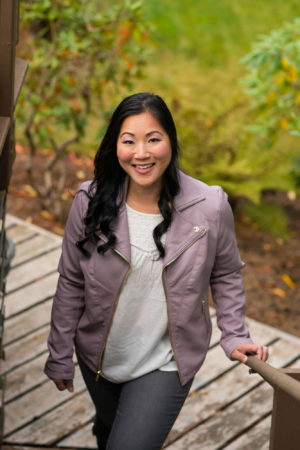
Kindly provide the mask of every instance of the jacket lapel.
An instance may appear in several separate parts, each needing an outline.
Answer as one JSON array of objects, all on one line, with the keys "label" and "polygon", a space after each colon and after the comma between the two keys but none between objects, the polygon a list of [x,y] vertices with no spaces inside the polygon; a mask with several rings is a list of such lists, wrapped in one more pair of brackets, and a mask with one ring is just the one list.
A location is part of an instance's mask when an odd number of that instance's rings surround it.
[{"label": "jacket lapel", "polygon": [[[199,223],[194,222],[191,213],[190,208],[198,203],[199,203],[206,199],[203,193],[199,192],[199,188],[195,189],[194,180],[181,172],[179,172],[180,184],[181,188],[179,193],[174,200],[174,208],[172,222],[167,234],[165,248],[164,267],[172,263],[176,259],[188,248],[199,239],[206,234],[205,219],[200,219]],[[202,218],[202,214],[200,212],[196,216]]]},{"label": "jacket lapel", "polygon": [[119,210],[118,218],[115,224],[114,229],[115,234],[117,237],[117,242],[114,248],[114,250],[118,253],[130,263],[131,261],[131,253],[128,222],[127,216],[127,212],[125,202],[123,202]]},{"label": "jacket lapel", "polygon": [[206,234],[206,228],[203,223],[194,223],[184,217],[179,212],[175,210],[173,214],[173,219],[170,227],[167,232],[165,250],[165,256],[163,262],[164,267],[170,264],[174,261],[187,249],[192,245],[199,239]]}]

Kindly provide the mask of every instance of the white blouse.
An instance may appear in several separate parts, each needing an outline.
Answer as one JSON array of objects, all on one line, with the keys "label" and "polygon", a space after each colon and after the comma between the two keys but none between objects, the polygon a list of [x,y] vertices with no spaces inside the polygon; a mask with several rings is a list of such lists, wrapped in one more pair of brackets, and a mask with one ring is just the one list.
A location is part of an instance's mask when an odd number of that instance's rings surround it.
[{"label": "white blouse", "polygon": [[[162,216],[158,214],[148,214],[139,212],[126,205],[128,220],[131,249],[131,266],[129,275],[120,295],[105,349],[103,360],[102,371],[104,377],[114,382],[119,383],[133,379],[157,369],[170,371],[177,370],[176,362],[173,357],[168,331],[167,305],[162,280],[162,260],[158,258],[159,254],[153,238],[153,230],[162,220]],[[165,243],[165,235],[161,241]]]}]

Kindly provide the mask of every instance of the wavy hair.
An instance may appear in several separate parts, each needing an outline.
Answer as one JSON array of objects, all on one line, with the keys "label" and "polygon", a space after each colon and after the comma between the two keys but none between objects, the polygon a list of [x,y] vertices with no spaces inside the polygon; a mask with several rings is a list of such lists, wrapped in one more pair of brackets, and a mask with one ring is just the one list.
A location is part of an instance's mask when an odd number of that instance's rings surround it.
[{"label": "wavy hair", "polygon": [[107,129],[94,160],[94,178],[89,188],[89,203],[86,215],[84,219],[85,229],[85,237],[77,242],[78,247],[87,257],[89,253],[83,246],[89,240],[96,240],[99,232],[106,236],[107,242],[98,246],[97,251],[102,254],[116,245],[117,239],[113,230],[113,225],[118,216],[118,212],[124,197],[124,182],[127,175],[119,163],[117,156],[117,141],[123,121],[130,116],[148,112],[155,118],[166,132],[170,140],[171,148],[171,160],[163,175],[163,182],[158,204],[163,220],[153,229],[153,237],[161,259],[165,253],[161,238],[170,226],[172,218],[173,200],[180,190],[178,175],[178,157],[179,149],[176,128],[171,113],[162,98],[157,95],[145,92],[132,95],[125,98],[114,111]]}]

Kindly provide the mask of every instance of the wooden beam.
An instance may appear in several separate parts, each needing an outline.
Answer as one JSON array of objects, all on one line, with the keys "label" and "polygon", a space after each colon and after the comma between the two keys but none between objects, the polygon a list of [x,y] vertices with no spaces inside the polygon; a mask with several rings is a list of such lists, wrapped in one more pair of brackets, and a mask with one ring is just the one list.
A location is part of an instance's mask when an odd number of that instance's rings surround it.
[{"label": "wooden beam", "polygon": [[13,92],[14,86],[13,79],[14,81],[15,57],[15,44],[16,40],[15,19],[17,12],[18,2],[14,0],[2,0],[1,3],[0,30],[0,59],[1,63],[0,70],[0,96],[1,100],[0,107],[0,116],[12,116],[13,108],[13,100],[14,96]]},{"label": "wooden beam", "polygon": [[1,116],[0,119],[0,155],[1,155],[6,139],[7,138],[11,122],[11,121],[10,117],[5,117]]},{"label": "wooden beam", "polygon": [[15,60],[15,72],[14,93],[14,105],[15,107],[25,78],[28,67],[28,63],[20,58],[16,57]]}]

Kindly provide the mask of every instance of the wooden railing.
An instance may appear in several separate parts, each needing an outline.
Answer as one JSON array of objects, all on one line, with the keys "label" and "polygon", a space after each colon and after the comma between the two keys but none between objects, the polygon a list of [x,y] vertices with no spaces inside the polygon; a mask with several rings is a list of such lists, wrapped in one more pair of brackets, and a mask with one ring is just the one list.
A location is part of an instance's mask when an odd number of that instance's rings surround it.
[{"label": "wooden railing", "polygon": [[[7,241],[5,233],[5,223],[6,201],[8,186],[11,175],[15,152],[14,147],[14,111],[17,100],[27,69],[27,63],[15,57],[15,49],[18,42],[19,0],[0,0],[0,264],[0,364],[4,357],[2,346],[4,315],[4,307],[5,285],[8,264],[6,264],[8,256],[7,251]],[[0,446],[2,439],[4,414],[3,401],[4,387],[5,381],[3,375],[0,378]]]},{"label": "wooden railing", "polygon": [[300,428],[299,424],[300,414],[300,369],[277,369],[261,361],[253,356],[249,356],[247,364],[251,369],[251,371],[260,375],[274,388],[274,393],[272,415],[272,421],[270,437],[270,450],[299,450],[300,446]]}]

